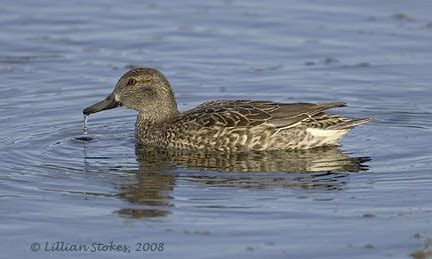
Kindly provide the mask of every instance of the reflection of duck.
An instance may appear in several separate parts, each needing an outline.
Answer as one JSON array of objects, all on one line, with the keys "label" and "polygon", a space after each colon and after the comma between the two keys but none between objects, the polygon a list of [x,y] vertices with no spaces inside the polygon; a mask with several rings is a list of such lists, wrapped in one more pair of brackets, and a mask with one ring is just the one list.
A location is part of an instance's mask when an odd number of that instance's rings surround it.
[{"label": "reflection of duck", "polygon": [[144,148],[137,148],[136,153],[139,164],[139,171],[134,173],[136,181],[124,180],[118,184],[119,193],[117,196],[131,203],[131,207],[118,210],[119,214],[137,218],[142,217],[160,217],[168,215],[171,209],[170,194],[174,188],[177,175],[181,173],[182,177],[186,175],[189,181],[202,184],[216,186],[227,186],[237,188],[245,188],[249,187],[268,188],[276,187],[287,188],[297,187],[306,188],[315,188],[331,190],[340,189],[348,182],[348,174],[343,172],[360,172],[368,169],[363,163],[370,159],[363,157],[349,157],[336,147],[323,148],[299,151],[268,151],[240,153],[206,152]]},{"label": "reflection of duck", "polygon": [[262,150],[305,149],[323,146],[334,145],[350,130],[358,125],[366,123],[371,119],[351,119],[324,113],[329,109],[346,106],[343,102],[336,102],[316,104],[308,103],[277,103],[269,101],[235,100],[212,101],[204,103],[193,109],[182,113],[178,111],[176,101],[171,87],[164,75],[155,69],[147,68],[137,68],[129,71],[121,77],[112,93],[103,100],[84,109],[83,113],[87,115],[120,106],[124,106],[135,110],[139,112],[135,130],[138,143],[163,147],[186,149],[199,149],[225,151],[242,150]]},{"label": "reflection of duck", "polygon": [[137,149],[137,155],[141,167],[150,168],[155,167],[165,167],[172,163],[185,166],[189,168],[203,170],[233,172],[319,172],[327,171],[336,172],[357,172],[367,169],[362,163],[368,160],[368,158],[349,157],[338,148],[333,146],[304,150],[298,150],[290,151],[284,150],[262,151],[236,152],[219,152],[170,149],[157,150],[150,148],[143,148]]},{"label": "reflection of duck", "polygon": [[129,208],[125,208],[117,211],[118,214],[130,216],[135,218],[148,217],[159,217],[166,216],[169,212],[170,203],[169,194],[173,190],[175,183],[175,179],[173,175],[163,174],[160,172],[149,172],[140,169],[136,174],[137,179],[134,183],[126,182],[121,183],[118,188],[119,190],[117,197],[124,199],[135,205],[144,205]]}]

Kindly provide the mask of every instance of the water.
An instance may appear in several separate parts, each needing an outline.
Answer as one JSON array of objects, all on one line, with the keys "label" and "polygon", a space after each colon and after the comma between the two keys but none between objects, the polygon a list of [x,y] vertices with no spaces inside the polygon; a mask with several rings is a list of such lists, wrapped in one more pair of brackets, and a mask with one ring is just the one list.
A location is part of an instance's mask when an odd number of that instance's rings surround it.
[{"label": "water", "polygon": [[[432,85],[432,30],[430,13],[432,5],[431,1],[334,1],[330,4],[317,1],[181,1],[61,1],[4,1],[0,8],[0,112],[0,234],[1,258],[56,258],[60,257],[101,258],[153,256],[159,258],[267,258],[404,258],[423,255],[430,249],[425,243],[432,235],[431,169]],[[107,96],[122,73],[135,66],[153,66],[164,72],[173,85],[180,110],[186,110],[210,99],[266,99],[288,102],[346,101],[350,106],[337,111],[346,116],[375,118],[372,123],[353,130],[342,142],[341,148],[291,153],[277,152],[228,155],[189,152],[157,153],[146,150],[136,150],[133,129],[136,114],[131,110],[117,109],[92,115],[87,136],[82,133],[82,109]],[[32,242],[61,242],[76,244],[108,243],[112,242],[137,248],[137,243],[163,243],[164,252],[69,252],[31,251]]]}]

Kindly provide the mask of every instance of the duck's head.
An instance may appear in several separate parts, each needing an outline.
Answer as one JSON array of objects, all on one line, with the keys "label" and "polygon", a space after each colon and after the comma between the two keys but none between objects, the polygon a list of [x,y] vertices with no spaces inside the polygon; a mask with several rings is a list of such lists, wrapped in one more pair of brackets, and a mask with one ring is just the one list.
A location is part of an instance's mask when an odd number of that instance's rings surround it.
[{"label": "duck's head", "polygon": [[136,68],[129,71],[122,76],[117,83],[112,93],[108,95],[105,99],[84,109],[83,114],[88,115],[121,106],[135,110],[144,115],[148,115],[150,117],[163,117],[177,112],[177,107],[174,95],[171,87],[165,76],[157,70],[152,68]]}]

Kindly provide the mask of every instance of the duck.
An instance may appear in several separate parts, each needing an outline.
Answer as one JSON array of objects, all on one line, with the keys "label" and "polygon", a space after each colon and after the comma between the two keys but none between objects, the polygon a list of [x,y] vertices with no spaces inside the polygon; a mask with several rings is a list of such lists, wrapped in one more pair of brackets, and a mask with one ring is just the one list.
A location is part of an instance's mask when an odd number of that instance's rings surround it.
[{"label": "duck", "polygon": [[370,122],[371,118],[353,119],[334,114],[326,113],[327,110],[346,106],[346,103],[340,101],[321,103],[288,103],[258,100],[215,100],[205,102],[192,109],[182,112],[178,110],[175,96],[172,88],[167,78],[158,69],[141,67],[129,70],[119,79],[112,92],[104,99],[84,109],[82,113],[86,116],[99,112],[119,107],[125,107],[138,112],[135,128],[135,138],[139,146],[149,146],[159,148],[168,148],[194,150],[227,151],[298,150],[327,146],[338,146],[340,139],[356,126]]}]

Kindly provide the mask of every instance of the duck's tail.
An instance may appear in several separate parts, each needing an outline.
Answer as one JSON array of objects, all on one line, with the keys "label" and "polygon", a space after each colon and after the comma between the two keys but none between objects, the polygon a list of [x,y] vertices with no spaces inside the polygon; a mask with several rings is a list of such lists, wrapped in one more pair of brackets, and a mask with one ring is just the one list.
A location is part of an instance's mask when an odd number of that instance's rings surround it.
[{"label": "duck's tail", "polygon": [[344,121],[330,126],[327,128],[325,129],[333,129],[340,130],[347,129],[351,129],[359,125],[365,124],[370,122],[373,119],[371,118],[353,119],[342,118],[345,119]]},{"label": "duck's tail", "polygon": [[353,128],[359,125],[367,123],[371,121],[371,118],[353,119],[342,117],[337,115],[327,114],[322,113],[312,117],[307,123],[307,127],[306,131],[321,145],[337,145],[339,140],[345,135]]}]

